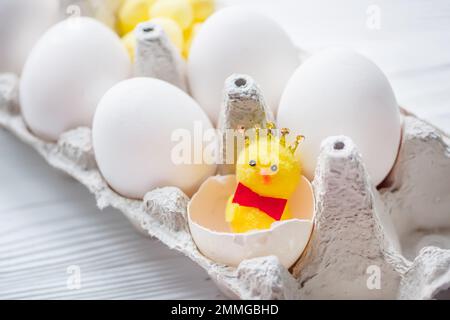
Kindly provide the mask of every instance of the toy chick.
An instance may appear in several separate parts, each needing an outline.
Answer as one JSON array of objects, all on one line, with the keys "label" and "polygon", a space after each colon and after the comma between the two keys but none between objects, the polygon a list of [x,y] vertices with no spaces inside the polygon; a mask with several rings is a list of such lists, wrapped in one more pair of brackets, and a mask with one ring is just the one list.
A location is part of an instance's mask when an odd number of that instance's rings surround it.
[{"label": "toy chick", "polygon": [[289,198],[296,189],[301,177],[301,168],[299,160],[294,155],[299,143],[304,137],[299,135],[292,146],[286,146],[286,135],[290,133],[288,129],[281,129],[281,139],[272,134],[275,125],[269,123],[266,137],[260,136],[260,130],[256,128],[256,138],[251,143],[246,136],[246,145],[239,154],[236,166],[236,176],[238,184],[235,193],[229,198],[226,208],[226,219],[234,233],[239,233],[270,228],[273,222],[293,218],[289,209]]}]

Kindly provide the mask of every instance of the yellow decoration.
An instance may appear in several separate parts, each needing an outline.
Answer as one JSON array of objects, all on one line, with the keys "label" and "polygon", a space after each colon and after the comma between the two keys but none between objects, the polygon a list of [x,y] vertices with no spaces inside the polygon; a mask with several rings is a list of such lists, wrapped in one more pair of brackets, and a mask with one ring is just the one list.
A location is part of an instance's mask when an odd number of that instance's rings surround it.
[{"label": "yellow decoration", "polygon": [[189,0],[193,9],[194,20],[198,22],[202,22],[206,20],[214,11],[215,7],[215,1],[213,0]]},{"label": "yellow decoration", "polygon": [[149,14],[151,18],[157,18],[161,17],[168,18],[172,19],[179,24],[180,27],[184,30],[188,28],[193,21],[193,13],[192,8],[188,0],[157,0],[154,5],[150,9],[150,14]]},{"label": "yellow decoration", "polygon": [[121,40],[123,44],[127,50],[129,55],[132,62],[134,62],[135,56],[136,39],[133,31],[131,31],[123,37],[122,38]]},{"label": "yellow decoration", "polygon": [[117,28],[120,35],[124,35],[134,30],[137,24],[149,20],[149,11],[150,7],[154,4],[155,0],[126,0],[119,9],[118,13],[118,17]]},{"label": "yellow decoration", "polygon": [[[301,177],[301,166],[299,161],[295,156],[295,152],[299,143],[304,137],[298,136],[293,146],[287,146],[285,137],[288,133],[288,129],[283,129],[281,139],[270,133],[264,136],[260,135],[260,130],[256,129],[256,137],[253,142],[249,142],[239,154],[236,166],[236,177],[237,181],[261,196],[276,198],[289,199],[292,194],[296,189]],[[242,206],[236,203],[232,203],[234,195],[229,198],[227,205],[225,218],[234,233],[241,233],[253,230],[269,229],[275,220],[267,214],[257,208]],[[280,220],[284,220],[292,218],[288,202]]]},{"label": "yellow decoration", "polygon": [[202,25],[202,23],[194,23],[190,28],[185,31],[185,41],[183,51],[183,56],[187,59],[189,55],[190,48],[193,40],[198,33]]},{"label": "yellow decoration", "polygon": [[180,27],[176,22],[171,19],[167,18],[154,18],[150,20],[150,21],[161,26],[166,34],[170,40],[180,51],[180,54],[183,50],[184,44],[184,40],[183,33]]}]

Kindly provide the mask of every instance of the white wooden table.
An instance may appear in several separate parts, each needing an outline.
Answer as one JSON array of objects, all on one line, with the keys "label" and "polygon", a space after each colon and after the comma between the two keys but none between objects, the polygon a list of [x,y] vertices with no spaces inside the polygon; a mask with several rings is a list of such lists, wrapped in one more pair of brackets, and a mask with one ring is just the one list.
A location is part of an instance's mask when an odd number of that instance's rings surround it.
[{"label": "white wooden table", "polygon": [[[135,231],[121,213],[111,209],[99,211],[92,196],[80,185],[68,177],[52,169],[36,154],[3,130],[0,130],[0,299],[62,299],[66,298],[85,299],[207,299],[223,297],[204,271],[183,256],[165,247],[157,241],[144,238]],[[266,13],[282,24],[299,46],[313,51],[329,45],[341,45],[353,47],[375,61],[387,74],[392,83],[400,104],[450,134],[450,0],[371,0],[300,0],[224,0],[228,4],[244,4]],[[76,289],[76,275],[80,272],[80,288]]]}]

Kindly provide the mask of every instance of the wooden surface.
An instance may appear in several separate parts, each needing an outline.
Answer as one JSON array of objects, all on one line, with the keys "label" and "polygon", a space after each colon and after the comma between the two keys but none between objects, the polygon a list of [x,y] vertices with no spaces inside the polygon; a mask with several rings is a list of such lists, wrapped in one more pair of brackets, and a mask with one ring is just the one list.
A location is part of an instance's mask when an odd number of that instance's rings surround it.
[{"label": "wooden surface", "polygon": [[[99,211],[92,196],[78,183],[51,168],[32,150],[21,144],[4,130],[0,131],[0,299],[62,299],[66,298],[85,299],[206,299],[222,297],[206,273],[182,255],[170,250],[155,240],[146,239],[137,233],[120,213],[114,210]],[[341,45],[353,47],[373,59],[388,75],[401,105],[450,133],[450,0],[386,0],[382,1],[350,0],[341,1],[331,0],[272,0],[228,0],[220,2],[246,4],[271,16],[282,24],[300,47],[314,51],[329,45]],[[66,273],[71,267],[80,268],[81,289],[73,289],[70,284],[72,274]],[[379,24],[368,21],[375,9],[381,19]]]},{"label": "wooden surface", "polygon": [[[108,209],[101,211],[96,208],[94,199],[81,185],[69,177],[51,168],[30,148],[21,144],[10,134],[0,129],[0,144],[1,148],[0,167],[0,299],[64,299],[68,298],[97,299],[114,299],[118,298],[141,299],[192,299],[222,298],[215,286],[201,268],[177,252],[170,250],[156,240],[149,239],[136,232],[125,217],[116,210]],[[72,273],[68,273],[74,266],[80,269],[81,288],[74,291],[71,280]]]}]

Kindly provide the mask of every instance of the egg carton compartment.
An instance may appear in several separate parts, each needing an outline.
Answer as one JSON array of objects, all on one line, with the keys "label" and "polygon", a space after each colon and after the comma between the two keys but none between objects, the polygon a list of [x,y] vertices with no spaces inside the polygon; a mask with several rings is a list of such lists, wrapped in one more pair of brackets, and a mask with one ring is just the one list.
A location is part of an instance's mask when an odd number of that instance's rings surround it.
[{"label": "egg carton compartment", "polygon": [[178,188],[166,187],[149,191],[141,201],[124,198],[110,188],[97,168],[91,141],[91,129],[82,127],[64,133],[56,143],[47,143],[29,132],[20,114],[17,95],[19,79],[14,74],[0,74],[0,125],[35,150],[53,167],[65,172],[84,185],[95,196],[99,209],[110,206],[120,210],[140,232],[158,239],[170,248],[181,252],[201,266],[225,294],[232,298],[251,299],[340,299],[344,298],[355,299],[428,299],[449,297],[450,271],[450,139],[437,129],[412,115],[404,114],[401,146],[395,165],[388,177],[377,190],[373,187],[357,148],[349,138],[344,136],[329,137],[323,142],[313,185],[315,195],[316,215],[313,233],[306,249],[299,260],[288,271],[274,255],[245,260],[235,268],[216,263],[200,253],[190,234],[187,216],[188,197]]}]

